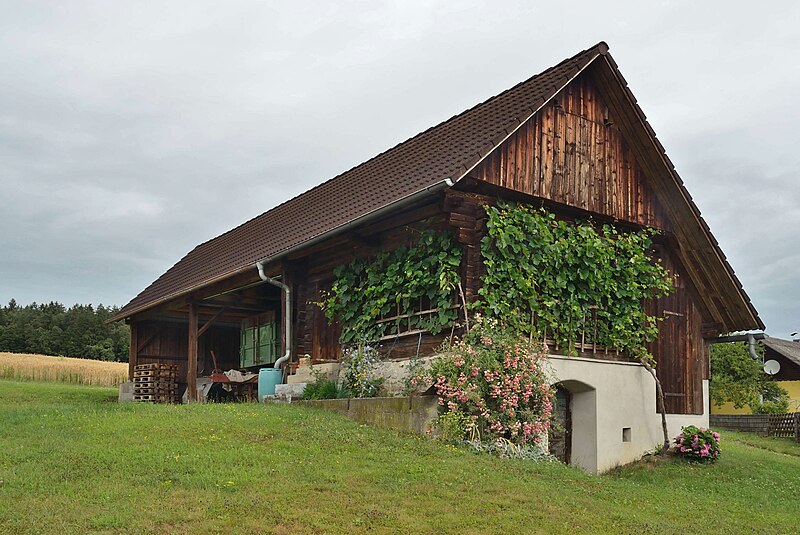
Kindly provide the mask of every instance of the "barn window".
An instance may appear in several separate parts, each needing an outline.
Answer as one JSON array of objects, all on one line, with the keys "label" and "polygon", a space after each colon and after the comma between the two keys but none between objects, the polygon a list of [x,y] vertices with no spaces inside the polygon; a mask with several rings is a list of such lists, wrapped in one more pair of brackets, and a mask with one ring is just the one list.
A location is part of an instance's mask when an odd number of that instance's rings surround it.
[{"label": "barn window", "polygon": [[272,364],[276,361],[278,353],[278,331],[274,312],[269,312],[243,320],[240,333],[240,367],[247,367]]}]

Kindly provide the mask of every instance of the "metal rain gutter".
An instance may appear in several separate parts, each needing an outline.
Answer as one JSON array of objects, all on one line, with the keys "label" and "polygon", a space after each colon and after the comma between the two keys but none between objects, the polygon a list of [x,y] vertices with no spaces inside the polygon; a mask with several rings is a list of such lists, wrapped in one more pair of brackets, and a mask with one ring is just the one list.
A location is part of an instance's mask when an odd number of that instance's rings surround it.
[{"label": "metal rain gutter", "polygon": [[283,290],[285,295],[284,304],[284,318],[285,340],[285,353],[274,363],[273,367],[278,369],[289,360],[291,353],[291,292],[289,286],[279,281],[267,276],[264,271],[264,263],[260,261],[256,263],[259,276],[263,281],[279,288]]},{"label": "metal rain gutter", "polygon": [[285,294],[284,319],[284,327],[286,346],[284,355],[277,360],[273,366],[278,368],[286,363],[291,355],[291,290],[286,284],[266,276],[264,269],[266,264],[288,255],[300,249],[311,246],[337,234],[351,227],[368,222],[381,216],[390,211],[395,210],[413,202],[422,197],[442,190],[448,187],[452,187],[454,183],[450,177],[414,193],[402,199],[384,206],[372,212],[365,214],[329,231],[323,233],[311,239],[283,251],[271,257],[260,260],[255,263],[259,276],[263,281],[282,289]]},{"label": "metal rain gutter", "polygon": [[752,359],[760,363],[761,360],[758,356],[755,349],[756,345],[756,340],[762,340],[768,337],[765,333],[761,332],[762,333],[750,333],[717,337],[708,341],[711,343],[748,342],[748,351]]},{"label": "metal rain gutter", "polygon": [[335,228],[320,234],[308,240],[293,246],[270,257],[265,258],[256,262],[256,267],[260,264],[267,264],[297,251],[315,244],[342,232],[347,229],[370,221],[379,217],[389,212],[412,203],[425,196],[442,190],[448,187],[452,187],[454,183],[450,177],[416,192],[406,197],[351,220]]}]

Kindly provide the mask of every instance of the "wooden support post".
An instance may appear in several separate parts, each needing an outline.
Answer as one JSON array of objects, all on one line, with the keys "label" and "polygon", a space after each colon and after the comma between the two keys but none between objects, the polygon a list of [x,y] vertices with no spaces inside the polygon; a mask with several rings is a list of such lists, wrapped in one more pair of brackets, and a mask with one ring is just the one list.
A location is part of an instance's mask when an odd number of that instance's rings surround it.
[{"label": "wooden support post", "polygon": [[132,319],[129,325],[130,334],[129,357],[129,381],[133,380],[134,367],[138,364],[138,348],[137,325],[136,321]]},{"label": "wooden support post", "polygon": [[197,307],[195,303],[189,303],[188,345],[187,389],[187,398],[189,403],[197,402],[197,371],[198,349],[198,322]]}]

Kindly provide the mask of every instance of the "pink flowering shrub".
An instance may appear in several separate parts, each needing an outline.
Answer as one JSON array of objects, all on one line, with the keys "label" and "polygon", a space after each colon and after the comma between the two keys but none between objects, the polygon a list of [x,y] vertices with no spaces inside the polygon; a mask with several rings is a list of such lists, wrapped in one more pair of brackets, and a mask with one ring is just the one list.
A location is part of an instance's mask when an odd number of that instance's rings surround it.
[{"label": "pink flowering shrub", "polygon": [[434,362],[429,372],[443,412],[459,411],[470,418],[471,424],[468,429],[473,435],[477,433],[483,440],[503,438],[515,444],[538,443],[548,430],[552,409],[553,393],[544,369],[545,355],[541,347],[532,347],[527,339],[522,339],[501,327],[495,320],[478,318],[469,333],[461,340],[449,347],[445,354]]},{"label": "pink flowering shrub", "polygon": [[720,437],[719,433],[713,431],[705,428],[699,428],[695,426],[682,427],[682,431],[675,439],[675,453],[691,461],[702,463],[712,463],[716,461],[720,453],[720,446],[719,448]]}]

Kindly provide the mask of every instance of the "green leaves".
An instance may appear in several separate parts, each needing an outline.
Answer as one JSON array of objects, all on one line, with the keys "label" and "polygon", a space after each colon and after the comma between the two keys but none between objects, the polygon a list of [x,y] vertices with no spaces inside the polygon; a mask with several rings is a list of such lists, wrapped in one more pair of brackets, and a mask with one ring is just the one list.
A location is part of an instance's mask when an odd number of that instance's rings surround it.
[{"label": "green leaves", "polygon": [[424,330],[437,334],[457,320],[457,311],[449,308],[453,303],[452,297],[459,280],[458,269],[461,263],[461,250],[449,234],[427,230],[421,232],[412,246],[401,246],[390,252],[384,251],[371,258],[359,258],[346,265],[339,266],[333,271],[336,278],[329,294],[318,303],[330,320],[338,317],[342,323],[342,333],[339,341],[343,345],[351,345],[367,341],[376,341],[384,334],[389,324],[379,323],[382,318],[409,314],[419,311],[420,302],[439,309],[438,313],[394,320],[388,322],[395,328],[399,326]]},{"label": "green leaves", "polygon": [[635,356],[646,355],[645,343],[654,339],[658,332],[655,319],[645,314],[643,303],[646,298],[667,295],[672,289],[672,279],[663,267],[651,259],[649,252],[653,230],[620,234],[611,224],[598,229],[590,223],[569,224],[556,220],[552,213],[522,205],[501,204],[497,207],[486,207],[488,235],[481,242],[486,273],[480,293],[488,313],[500,317],[510,327],[522,333],[546,334],[564,348],[572,349],[581,333],[588,333],[598,344],[619,348]]},{"label": "green leaves", "polygon": [[[767,412],[763,405],[780,407],[776,412],[788,412],[788,394],[764,372],[761,364],[750,356],[746,343],[742,342],[713,344],[710,353],[711,367],[710,398],[715,405],[720,406],[729,401],[737,408],[749,406],[754,413]],[[755,349],[763,360],[763,347],[759,344]]]}]

